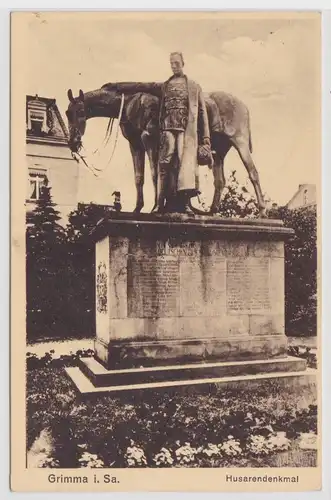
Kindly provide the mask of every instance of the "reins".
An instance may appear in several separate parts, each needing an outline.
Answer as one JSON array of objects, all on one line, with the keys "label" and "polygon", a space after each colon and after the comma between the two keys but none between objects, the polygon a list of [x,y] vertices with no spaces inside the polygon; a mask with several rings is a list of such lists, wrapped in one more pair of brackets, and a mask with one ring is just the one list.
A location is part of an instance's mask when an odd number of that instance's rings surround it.
[{"label": "reins", "polygon": [[[90,166],[85,159],[79,152],[75,153],[71,153],[74,159],[79,162],[75,155],[76,155],[81,159],[83,163],[87,168],[95,177],[99,178],[100,176],[96,172],[102,173],[106,171],[111,162],[115,152],[118,140],[120,125],[122,117],[124,106],[124,93],[121,96],[121,102],[116,132],[114,146],[111,154],[109,159],[104,168],[99,168],[94,166]],[[114,118],[110,118],[107,127],[105,136],[103,141],[100,147],[95,150],[92,155],[98,154],[101,146],[106,147],[110,140],[113,128]]]}]

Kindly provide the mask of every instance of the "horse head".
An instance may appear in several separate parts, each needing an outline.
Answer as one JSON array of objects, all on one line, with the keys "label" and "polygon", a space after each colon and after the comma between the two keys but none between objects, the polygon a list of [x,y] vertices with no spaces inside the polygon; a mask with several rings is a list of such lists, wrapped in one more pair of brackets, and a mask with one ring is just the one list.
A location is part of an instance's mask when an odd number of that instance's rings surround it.
[{"label": "horse head", "polygon": [[69,104],[67,109],[66,114],[68,120],[69,136],[69,146],[72,152],[75,153],[79,152],[82,147],[82,138],[85,132],[86,124],[86,115],[84,94],[82,90],[79,91],[79,96],[74,99],[72,91],[70,88],[67,93],[69,101]]}]

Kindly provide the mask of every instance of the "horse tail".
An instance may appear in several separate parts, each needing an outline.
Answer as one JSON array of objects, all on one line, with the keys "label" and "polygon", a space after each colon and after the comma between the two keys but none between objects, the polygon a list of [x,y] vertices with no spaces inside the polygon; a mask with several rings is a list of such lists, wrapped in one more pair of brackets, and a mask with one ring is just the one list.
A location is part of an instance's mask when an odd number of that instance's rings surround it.
[{"label": "horse tail", "polygon": [[249,141],[249,150],[251,154],[253,152],[252,139],[251,131],[250,120],[250,114],[248,110],[248,125]]}]

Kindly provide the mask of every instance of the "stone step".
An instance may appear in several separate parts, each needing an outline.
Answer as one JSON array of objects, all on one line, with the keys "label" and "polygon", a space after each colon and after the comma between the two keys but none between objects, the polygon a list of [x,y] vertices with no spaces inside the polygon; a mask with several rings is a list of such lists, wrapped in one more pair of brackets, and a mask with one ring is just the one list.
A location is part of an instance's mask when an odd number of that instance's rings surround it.
[{"label": "stone step", "polygon": [[[106,366],[108,362],[108,369],[127,369],[138,368],[142,366],[147,367],[182,365],[205,363],[224,363],[240,361],[244,362],[287,358],[287,338],[283,335],[257,335],[253,336],[248,334],[230,337],[232,339],[216,335],[209,337],[180,338],[181,334],[177,331],[178,338],[153,340],[153,339],[138,341],[111,341],[107,346],[97,338],[94,346],[97,359],[103,360]],[[185,319],[181,327],[183,331],[194,326],[198,331],[207,329],[207,322],[203,326],[198,318],[191,318],[189,323],[184,322],[189,318],[176,318],[181,321]]]},{"label": "stone step", "polygon": [[295,388],[295,392],[301,388],[316,387],[316,370],[308,368],[302,371],[290,372],[262,373],[255,375],[245,375],[226,377],[200,378],[188,380],[177,380],[158,382],[141,383],[126,385],[117,385],[98,387],[94,386],[90,379],[87,377],[79,367],[68,367],[64,369],[73,383],[81,397],[108,395],[130,391],[149,390],[158,390],[171,391],[182,390],[189,387],[207,390],[214,386],[224,389],[234,389],[243,388],[249,390],[259,387],[263,382],[268,381],[272,383],[277,383],[277,390]]},{"label": "stone step", "polygon": [[277,358],[269,360],[225,362],[195,363],[190,364],[147,367],[124,369],[107,370],[101,363],[94,358],[81,358],[80,363],[80,368],[96,387],[135,384],[181,380],[190,380],[206,378],[246,375],[253,375],[261,373],[288,372],[303,371],[306,367],[306,360],[294,357],[287,357],[285,358]]}]

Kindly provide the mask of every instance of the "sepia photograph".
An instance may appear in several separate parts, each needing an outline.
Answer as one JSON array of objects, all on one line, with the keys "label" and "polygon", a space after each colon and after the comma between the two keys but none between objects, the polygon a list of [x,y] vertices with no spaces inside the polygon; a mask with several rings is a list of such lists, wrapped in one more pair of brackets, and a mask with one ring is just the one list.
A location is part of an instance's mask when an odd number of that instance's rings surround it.
[{"label": "sepia photograph", "polygon": [[18,425],[12,426],[12,488],[16,491],[170,491],[300,491],[321,488],[320,264],[321,88],[321,15],[317,13],[34,12],[16,12],[11,15],[12,216],[12,417]]}]

